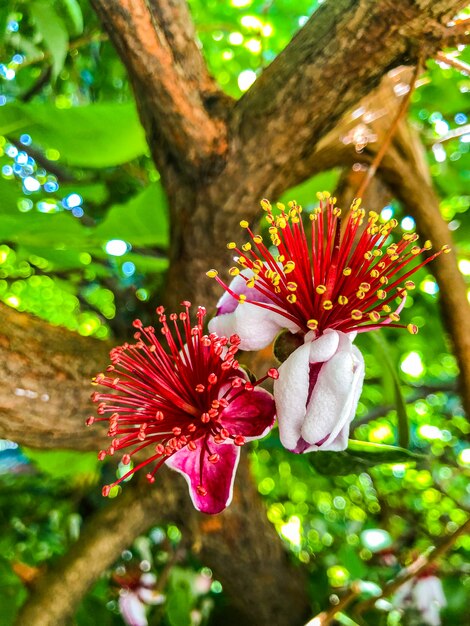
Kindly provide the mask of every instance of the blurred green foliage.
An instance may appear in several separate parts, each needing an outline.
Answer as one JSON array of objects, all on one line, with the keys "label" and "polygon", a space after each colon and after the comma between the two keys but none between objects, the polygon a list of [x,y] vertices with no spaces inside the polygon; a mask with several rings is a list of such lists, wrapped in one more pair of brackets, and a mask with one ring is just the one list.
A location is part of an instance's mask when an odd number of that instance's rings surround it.
[{"label": "blurred green foliage", "polygon": [[[128,336],[130,321],[136,316],[150,316],[160,294],[166,268],[169,231],[167,202],[141,130],[125,70],[86,0],[8,0],[0,8],[0,299],[8,305],[93,337]],[[464,522],[470,508],[468,477],[470,461],[469,427],[455,391],[457,370],[437,310],[438,287],[427,267],[416,278],[417,289],[408,297],[404,316],[422,329],[418,336],[384,330],[380,344],[363,335],[357,342],[366,359],[366,381],[350,448],[345,452],[295,456],[282,449],[276,433],[252,446],[252,466],[270,518],[292,554],[311,571],[312,614],[326,607],[331,594],[340,593],[354,580],[363,580],[365,595],[391,577],[415,554],[455,531]],[[11,624],[31,582],[48,559],[63,553],[79,535],[83,518],[104,504],[95,485],[103,481],[99,471],[114,474],[115,466],[98,467],[93,456],[69,452],[19,451],[15,443],[0,441],[0,624]],[[191,0],[190,4],[205,58],[218,83],[233,97],[240,97],[322,2],[310,0]],[[470,277],[469,209],[470,156],[469,77],[432,60],[413,97],[411,117],[426,147],[431,176],[440,194],[442,212],[454,234],[463,274]],[[79,626],[120,624],[116,577],[136,567],[160,576],[169,569],[165,604],[150,608],[153,622],[174,626],[207,623],[212,608],[223,601],[221,584],[191,554],[176,526],[154,529],[122,554],[116,565],[85,598],[75,620]],[[439,567],[449,604],[442,614],[443,624],[465,623],[470,577],[464,554],[470,549],[470,539],[463,537]],[[320,189],[334,188],[340,172],[325,172],[282,196],[284,200],[294,197],[309,210]],[[415,226],[397,202],[385,207],[372,207],[388,219],[396,217],[404,231]],[[369,624],[410,624],[389,606],[369,617]],[[389,563],[380,551],[392,549],[396,559]],[[470,63],[470,50],[462,49],[459,58]]]}]

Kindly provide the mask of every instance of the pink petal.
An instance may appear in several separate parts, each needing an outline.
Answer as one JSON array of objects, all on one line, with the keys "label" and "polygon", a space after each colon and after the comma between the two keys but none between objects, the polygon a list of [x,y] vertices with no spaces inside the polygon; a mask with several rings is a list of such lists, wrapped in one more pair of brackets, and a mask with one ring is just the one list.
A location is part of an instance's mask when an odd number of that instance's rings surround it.
[{"label": "pink petal", "polygon": [[[217,315],[211,319],[208,326],[210,332],[214,332],[220,336],[229,336],[235,333],[241,338],[240,349],[245,350],[259,350],[269,345],[274,339],[281,329],[286,328],[292,332],[298,332],[300,328],[282,315],[247,302],[241,304],[226,291],[217,304]],[[232,291],[238,295],[244,294],[250,300],[262,303],[271,303],[270,299],[256,289],[247,287],[243,275],[249,278],[254,274],[251,270],[243,270],[240,275],[236,276],[231,282],[229,286]]]},{"label": "pink petal", "polygon": [[[246,279],[242,277],[250,278],[254,275],[251,270],[245,269],[240,274],[233,278],[229,285],[231,291],[238,295],[246,295],[249,299],[267,303],[272,301],[270,299],[252,288],[247,287]],[[224,293],[216,304],[217,311],[217,315],[222,315],[234,312],[238,305],[238,300],[233,297],[229,292],[224,292]]]},{"label": "pink petal", "polygon": [[130,591],[122,590],[119,597],[119,609],[123,618],[123,619],[128,626],[148,626],[148,622],[146,617],[145,606],[136,594]]},{"label": "pink petal", "polygon": [[[191,498],[196,509],[207,514],[215,514],[220,512],[228,506],[232,500],[235,475],[239,460],[240,447],[228,443],[217,444],[211,440],[207,441],[210,452],[205,451],[205,438],[203,437],[196,441],[197,449],[191,452],[186,446],[167,459],[166,464],[183,475],[188,484]],[[219,459],[217,463],[211,463],[208,459],[209,454],[219,454]],[[198,491],[201,482],[206,491],[206,495],[201,495]]]},{"label": "pink petal", "polygon": [[266,435],[271,429],[274,423],[275,415],[275,406],[273,396],[268,392],[261,388],[256,388],[255,390],[243,393],[234,399],[225,410],[221,413],[220,418],[222,425],[229,430],[231,434],[244,436],[248,440],[258,439]]}]

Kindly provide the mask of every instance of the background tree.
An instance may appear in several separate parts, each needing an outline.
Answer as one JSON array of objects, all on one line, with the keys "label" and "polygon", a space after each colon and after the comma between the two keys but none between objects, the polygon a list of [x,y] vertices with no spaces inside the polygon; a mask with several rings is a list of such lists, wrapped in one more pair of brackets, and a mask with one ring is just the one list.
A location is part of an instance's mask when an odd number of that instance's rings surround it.
[{"label": "background tree", "polygon": [[[438,542],[448,550],[459,542],[444,571],[449,590],[463,567],[462,552],[467,545],[459,530],[466,518],[464,471],[470,456],[463,437],[469,432],[454,386],[460,369],[462,404],[470,409],[470,321],[463,273],[470,274],[463,213],[468,209],[468,151],[466,50],[441,52],[467,42],[465,15],[450,23],[466,3],[455,0],[348,0],[322,2],[184,2],[180,0],[58,1],[9,2],[1,11],[3,93],[0,98],[2,144],[0,282],[2,306],[0,422],[5,443],[4,462],[26,474],[5,476],[3,575],[10,624],[30,588],[17,624],[60,624],[73,616],[78,623],[116,623],[116,572],[142,562],[156,572],[168,602],[152,610],[155,623],[186,624],[197,619],[250,624],[299,624],[328,605],[332,592],[344,592],[351,602],[359,591],[349,583],[358,578],[381,586],[419,551]],[[394,345],[361,337],[361,348],[367,355],[367,382],[349,452],[293,457],[281,449],[275,434],[250,452],[254,483],[245,456],[233,505],[221,516],[207,519],[191,510],[179,477],[162,473],[154,489],[134,481],[107,504],[100,499],[95,455],[101,435],[81,426],[89,410],[89,378],[104,366],[110,344],[129,336],[130,322],[136,315],[150,321],[156,303],[177,306],[182,297],[214,305],[218,296],[204,274],[210,266],[227,266],[226,240],[235,238],[240,218],[256,221],[259,198],[295,198],[309,210],[319,189],[337,187],[342,201],[354,195],[379,148],[392,140],[366,195],[366,206],[398,218],[404,231],[415,226],[437,246],[451,244],[454,250],[421,273],[410,320],[423,327],[422,337],[394,336]],[[413,78],[408,68],[430,59],[412,98],[411,127],[403,117],[391,126]],[[391,606],[380,612],[360,598],[350,609],[360,624],[363,611],[374,611],[367,624],[396,619]],[[194,591],[200,566],[209,567],[215,580],[207,594]],[[446,612],[451,624],[465,611],[462,586]],[[437,292],[456,359],[449,355],[436,305]],[[392,543],[398,562],[389,566],[376,551]],[[102,470],[112,476],[117,468],[109,464]],[[9,441],[21,444],[25,460]]]}]

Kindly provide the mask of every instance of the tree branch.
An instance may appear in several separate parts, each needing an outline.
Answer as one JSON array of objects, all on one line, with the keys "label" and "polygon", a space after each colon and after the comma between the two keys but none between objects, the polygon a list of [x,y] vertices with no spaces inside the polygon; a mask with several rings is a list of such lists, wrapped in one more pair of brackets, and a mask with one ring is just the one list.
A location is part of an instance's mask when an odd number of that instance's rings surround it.
[{"label": "tree branch", "polygon": [[428,55],[434,54],[440,47],[446,24],[457,12],[467,4],[466,0],[404,0],[398,3],[390,0],[336,0],[322,5],[235,106],[230,125],[231,135],[240,138],[243,144],[243,155],[239,154],[238,146],[232,146],[229,161],[229,169],[242,168],[246,178],[252,184],[252,175],[256,171],[259,193],[277,196],[280,191],[300,182],[292,175],[292,164],[308,157],[321,137],[337,124],[343,114],[376,86],[387,71],[404,63],[414,63],[418,58],[420,45]]},{"label": "tree branch", "polygon": [[[145,532],[154,524],[169,521],[177,523],[202,563],[210,567],[221,582],[230,601],[230,618],[224,612],[223,625],[240,624],[247,626],[301,626],[305,621],[308,611],[306,591],[306,573],[299,568],[294,569],[274,529],[267,520],[250,473],[246,455],[243,454],[239,467],[233,502],[227,510],[216,516],[204,516],[192,508],[184,479],[165,468],[159,472],[157,483],[152,487],[145,482],[125,485],[122,494],[89,519],[77,543],[39,581],[17,618],[17,626],[61,626],[72,616],[83,596],[104,571],[112,565],[120,552],[131,544],[136,536]],[[277,592],[282,587],[283,595]]]},{"label": "tree branch", "polygon": [[[439,200],[433,189],[423,149],[418,136],[404,119],[399,125],[390,149],[382,161],[378,174],[391,191],[390,195],[400,200],[416,221],[418,231],[423,238],[431,240],[436,250],[445,245],[451,248],[451,254],[442,255],[428,267],[435,276],[440,290],[440,301],[446,327],[453,344],[460,371],[460,390],[466,412],[470,416],[470,308],[467,298],[467,291],[464,279],[458,267],[454,244],[451,233],[439,210]],[[409,69],[402,68],[393,72],[372,96],[364,99],[344,117],[338,127],[320,142],[311,158],[294,166],[296,177],[309,170],[310,175],[318,171],[342,165],[371,164],[397,108],[396,91],[400,92],[401,86],[409,83]],[[361,144],[359,151],[349,137],[362,125],[362,134],[374,136],[374,142]]]},{"label": "tree branch", "polygon": [[109,344],[83,337],[59,327],[55,327],[5,306],[0,305],[0,376],[2,380],[0,395],[0,429],[2,436],[27,446],[46,449],[55,448],[66,448],[80,450],[96,450],[99,432],[83,427],[84,421],[91,408],[90,396],[91,390],[90,380],[108,361]]},{"label": "tree branch", "polygon": [[90,0],[128,70],[130,80],[135,90],[137,103],[150,146],[155,147],[154,156],[158,167],[165,177],[169,162],[181,173],[194,177],[196,173],[207,172],[226,151],[225,123],[211,114],[210,107],[223,96],[215,83],[209,75],[201,53],[196,44],[194,30],[185,0]]},{"label": "tree branch", "polygon": [[380,596],[367,599],[357,604],[354,609],[354,614],[362,614],[368,609],[374,606],[378,599],[391,596],[394,592],[406,582],[417,576],[427,568],[429,564],[436,561],[450,550],[460,536],[467,534],[470,530],[470,519],[469,519],[451,535],[441,542],[439,546],[434,548],[427,556],[421,555],[409,566],[405,568],[392,580],[386,583],[382,588]]},{"label": "tree branch", "polygon": [[158,489],[151,488],[148,484],[127,485],[122,494],[108,505],[97,512],[88,520],[78,540],[64,556],[45,575],[41,576],[19,614],[16,622],[18,626],[60,626],[73,616],[81,599],[102,573],[114,563],[119,553],[132,544],[136,536],[145,532],[156,520],[160,523],[179,520],[185,508],[182,489],[173,489],[173,476],[168,472],[162,472]]}]

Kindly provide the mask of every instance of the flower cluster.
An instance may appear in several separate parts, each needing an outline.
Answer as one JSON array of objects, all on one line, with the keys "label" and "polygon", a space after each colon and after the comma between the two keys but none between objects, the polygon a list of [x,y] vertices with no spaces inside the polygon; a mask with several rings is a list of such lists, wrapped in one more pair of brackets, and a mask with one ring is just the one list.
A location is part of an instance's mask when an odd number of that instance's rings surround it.
[{"label": "flower cluster", "polygon": [[418,235],[405,233],[397,244],[390,239],[397,224],[395,219],[382,224],[376,212],[365,213],[358,200],[354,201],[345,220],[329,194],[320,194],[321,205],[310,214],[311,230],[307,233],[302,220],[302,208],[292,201],[287,208],[279,203],[276,212],[266,199],[261,204],[267,221],[270,242],[266,243],[261,235],[253,232],[245,220],[240,223],[252,239],[239,247],[232,241],[227,247],[234,251],[236,264],[228,271],[234,280],[228,285],[221,280],[216,270],[209,270],[208,276],[216,279],[226,292],[218,302],[216,317],[208,324],[211,331],[225,334],[234,332],[239,335],[241,350],[259,350],[270,344],[279,332],[285,329],[302,337],[305,344],[296,349],[279,368],[279,378],[273,385],[281,440],[286,448],[296,453],[317,450],[341,450],[346,448],[350,423],[354,416],[361,391],[364,375],[364,361],[359,351],[352,343],[357,333],[375,330],[385,325],[406,329],[415,335],[417,326],[399,323],[407,292],[415,287],[409,277],[446,248],[415,264],[415,258],[433,247],[427,240],[422,247],[417,245]]},{"label": "flower cluster", "polygon": [[[104,490],[103,494],[141,468],[152,467],[146,476],[151,483],[163,463],[184,475],[195,507],[205,513],[218,513],[230,503],[241,446],[247,441],[264,436],[272,427],[277,413],[281,443],[292,452],[301,453],[319,450],[344,450],[347,446],[350,424],[356,412],[364,377],[364,359],[353,343],[357,333],[375,330],[387,325],[417,333],[416,325],[399,323],[407,292],[415,288],[410,275],[448,248],[414,261],[432,247],[428,241],[420,248],[416,234],[404,233],[398,242],[390,236],[397,225],[396,219],[383,223],[376,212],[365,213],[356,199],[344,221],[330,194],[320,194],[320,206],[310,214],[311,230],[304,227],[302,208],[294,202],[273,208],[267,200],[261,202],[268,224],[269,242],[253,232],[246,221],[240,222],[251,238],[239,248],[233,241],[227,247],[234,252],[236,264],[229,271],[233,279],[227,286],[213,269],[208,272],[226,291],[218,302],[216,315],[209,323],[209,334],[204,331],[205,308],[198,307],[194,326],[190,320],[190,302],[182,302],[183,312],[167,315],[162,307],[157,308],[163,344],[152,327],[135,320],[135,343],[114,348],[107,372],[96,376],[94,383],[112,390],[108,393],[95,392],[92,397],[98,404],[98,415],[87,422],[108,421],[111,445],[99,453],[100,460],[123,450],[122,463],[130,466],[135,454],[137,464]],[[253,383],[236,360],[237,350],[259,350],[269,345],[280,333],[293,338],[294,348],[277,370],[272,368],[265,377]],[[274,397],[258,385],[268,377],[274,378]],[[143,461],[138,453],[148,451]]]},{"label": "flower cluster", "polygon": [[277,370],[271,369],[266,377],[252,383],[235,358],[240,342],[236,334],[228,338],[204,333],[205,308],[197,309],[197,323],[191,326],[189,302],[182,302],[185,311],[167,316],[162,306],[157,309],[166,350],[158,338],[154,327],[144,327],[139,320],[134,321],[136,343],[114,348],[111,353],[111,363],[106,372],[96,375],[95,383],[110,389],[113,393],[95,392],[91,397],[98,405],[98,417],[90,417],[87,422],[104,421],[109,423],[108,435],[112,438],[111,446],[99,453],[100,460],[123,449],[122,463],[129,466],[133,456],[144,450],[151,451],[147,458],[139,462],[114,483],[103,488],[103,495],[108,495],[111,488],[141,468],[154,465],[147,477],[150,483],[163,463],[182,474],[188,483],[192,500],[198,510],[208,513],[218,513],[231,502],[234,477],[239,458],[240,448],[245,442],[264,436],[273,426],[275,410],[272,395],[257,385],[268,377],[277,378]]}]

